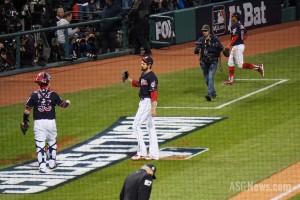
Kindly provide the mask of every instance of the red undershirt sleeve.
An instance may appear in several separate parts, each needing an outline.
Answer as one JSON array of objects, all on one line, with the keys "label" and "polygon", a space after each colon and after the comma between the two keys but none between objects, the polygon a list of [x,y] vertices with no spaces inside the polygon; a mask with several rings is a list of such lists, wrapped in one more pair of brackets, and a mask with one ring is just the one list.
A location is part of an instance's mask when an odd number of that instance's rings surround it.
[{"label": "red undershirt sleeve", "polygon": [[238,36],[236,35],[232,37],[231,40],[231,41],[228,46],[232,46],[236,41],[238,38]]},{"label": "red undershirt sleeve", "polygon": [[132,87],[139,87],[138,81],[134,80],[132,80]]},{"label": "red undershirt sleeve", "polygon": [[150,92],[151,98],[152,103],[153,101],[157,101],[158,97],[158,91],[152,91]]}]

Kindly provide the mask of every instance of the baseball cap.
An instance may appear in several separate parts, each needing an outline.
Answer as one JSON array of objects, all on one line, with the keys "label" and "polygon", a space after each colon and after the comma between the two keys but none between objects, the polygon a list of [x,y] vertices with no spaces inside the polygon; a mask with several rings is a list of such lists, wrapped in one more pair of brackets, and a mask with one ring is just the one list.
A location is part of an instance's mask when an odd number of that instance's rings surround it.
[{"label": "baseball cap", "polygon": [[156,178],[155,174],[157,169],[155,165],[151,164],[145,164],[145,166],[149,167],[153,172],[153,179],[157,179]]},{"label": "baseball cap", "polygon": [[153,60],[150,56],[146,56],[142,58],[143,61],[149,65],[149,64],[152,65],[153,65]]},{"label": "baseball cap", "polygon": [[202,31],[210,31],[210,26],[206,24],[202,26]]},{"label": "baseball cap", "polygon": [[237,20],[240,20],[241,18],[241,14],[239,12],[235,12],[231,14],[231,17],[233,17],[233,16],[237,18]]}]

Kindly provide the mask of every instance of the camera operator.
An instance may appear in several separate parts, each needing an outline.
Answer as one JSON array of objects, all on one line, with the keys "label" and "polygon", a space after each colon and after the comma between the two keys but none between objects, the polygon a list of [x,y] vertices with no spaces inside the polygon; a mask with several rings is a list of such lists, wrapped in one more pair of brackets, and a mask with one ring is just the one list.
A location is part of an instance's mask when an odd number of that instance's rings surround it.
[{"label": "camera operator", "polygon": [[[121,21],[105,21],[107,22],[102,22],[100,25],[100,34],[102,51],[100,52],[103,54],[110,52],[115,52],[117,47],[117,34],[121,27]],[[120,5],[119,0],[106,0],[106,5],[103,10],[100,14],[98,18],[99,19],[105,19],[115,17],[121,14],[122,10]]]},{"label": "camera operator", "polygon": [[70,56],[75,59],[77,58],[88,57],[95,59],[97,58],[95,50],[93,47],[95,47],[93,43],[95,42],[94,37],[86,37],[75,34],[73,38],[72,36],[69,41]]},{"label": "camera operator", "polygon": [[92,32],[91,31],[87,37],[87,50],[88,52],[86,56],[93,58],[96,58],[96,54],[100,51],[99,50],[98,44],[95,34]]},{"label": "camera operator", "polygon": [[22,25],[18,17],[18,13],[10,0],[5,0],[3,5],[0,6],[0,32],[3,34],[7,33],[16,32],[22,30]]},{"label": "camera operator", "polygon": [[0,70],[1,72],[9,70],[15,69],[14,64],[9,55],[9,53],[7,49],[5,47],[3,43],[0,43],[1,60],[0,61]]},{"label": "camera operator", "polygon": [[35,47],[36,45],[35,56],[35,63],[39,66],[40,66],[44,67],[46,64],[46,60],[44,52],[44,43],[42,39],[38,39],[36,44]]},{"label": "camera operator", "polygon": [[35,52],[34,37],[31,35],[25,35],[21,37],[20,54],[20,63],[21,67],[32,67],[36,64],[34,64]]},{"label": "camera operator", "polygon": [[24,19],[25,23],[25,30],[30,30],[31,26],[34,25],[40,25],[44,27],[46,26],[47,21],[49,21],[49,13],[47,13],[47,8],[45,1],[41,0],[28,0],[26,4],[23,7],[22,12],[21,10],[21,15]]},{"label": "camera operator", "polygon": [[210,26],[206,24],[207,25],[203,25],[202,30],[203,36],[199,38],[200,39],[196,42],[196,46],[194,50],[194,54],[200,54],[200,67],[203,73],[204,79],[207,86],[208,87],[207,94],[205,97],[207,101],[211,101],[213,99],[217,97],[216,91],[214,87],[214,77],[219,59],[221,51],[223,51],[224,47],[216,36],[211,34],[210,31]]},{"label": "camera operator", "polygon": [[51,42],[51,46],[50,55],[48,61],[49,63],[53,62],[57,62],[62,60],[61,59],[64,54],[65,53],[61,51],[59,45],[57,38],[52,38]]}]

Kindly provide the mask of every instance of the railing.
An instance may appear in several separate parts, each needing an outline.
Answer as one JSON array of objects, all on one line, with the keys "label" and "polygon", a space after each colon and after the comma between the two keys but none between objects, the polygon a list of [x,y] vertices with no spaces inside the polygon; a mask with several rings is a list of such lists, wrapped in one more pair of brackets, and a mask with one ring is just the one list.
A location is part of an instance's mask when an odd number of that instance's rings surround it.
[{"label": "railing", "polygon": [[[4,72],[0,73],[0,77],[2,76],[20,73],[21,72],[20,61],[20,40],[21,36],[29,34],[33,34],[45,32],[55,32],[53,31],[64,29],[65,37],[65,44],[69,44],[69,39],[67,31],[68,28],[83,27],[89,25],[95,25],[111,21],[122,21],[122,50],[126,50],[128,47],[128,40],[126,32],[127,34],[127,24],[126,19],[125,19],[121,17],[115,17],[111,18],[96,20],[86,22],[74,23],[67,25],[52,27],[39,29],[37,30],[24,31],[13,33],[2,35],[0,35],[0,40],[6,39],[8,38],[12,39],[14,38],[15,39],[16,49],[16,53],[15,64],[16,70]],[[65,45],[65,56],[68,57],[68,45]],[[35,68],[36,67],[31,67],[34,69],[30,70],[24,70],[22,71],[27,71],[38,70],[33,68]]]}]

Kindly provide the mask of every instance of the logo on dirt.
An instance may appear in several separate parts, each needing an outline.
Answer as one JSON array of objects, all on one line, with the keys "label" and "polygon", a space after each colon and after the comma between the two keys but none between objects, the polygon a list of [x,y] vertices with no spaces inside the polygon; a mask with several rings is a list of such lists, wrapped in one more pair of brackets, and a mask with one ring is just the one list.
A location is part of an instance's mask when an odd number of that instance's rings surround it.
[{"label": "logo on dirt", "polygon": [[[0,193],[15,194],[25,194],[41,192],[52,189],[60,185],[65,184],[89,173],[111,166],[131,157],[136,151],[137,142],[135,137],[132,132],[133,117],[122,117],[110,127],[92,138],[84,142],[69,148],[58,153],[57,159],[58,167],[53,170],[48,169],[45,174],[39,173],[37,161],[32,161],[0,170]],[[179,137],[183,136],[225,119],[224,117],[156,117],[155,122],[157,131],[158,141],[160,145]],[[174,149],[168,148],[163,150],[159,153],[166,156],[179,157],[185,159],[199,154],[208,149],[193,149],[183,150],[179,148]],[[146,145],[148,145],[148,136],[145,134]],[[146,131],[145,125],[142,129]]]},{"label": "logo on dirt", "polygon": [[217,6],[213,7],[212,12],[212,21],[213,19],[212,30],[213,34],[217,35],[224,34],[226,31],[226,21],[225,8],[222,4],[221,6]]},{"label": "logo on dirt", "polygon": [[[237,12],[241,13],[242,17],[241,21],[242,20],[244,19],[244,24],[243,22],[244,27],[249,27],[254,25],[254,26],[258,25],[265,24],[267,23],[266,16],[266,9],[267,9],[264,1],[260,1],[260,6],[255,7],[251,2],[244,3],[242,4],[243,10],[238,6],[237,7],[233,6],[230,6],[229,8],[229,12],[232,13]],[[231,26],[231,21],[229,19],[229,31]]]}]

